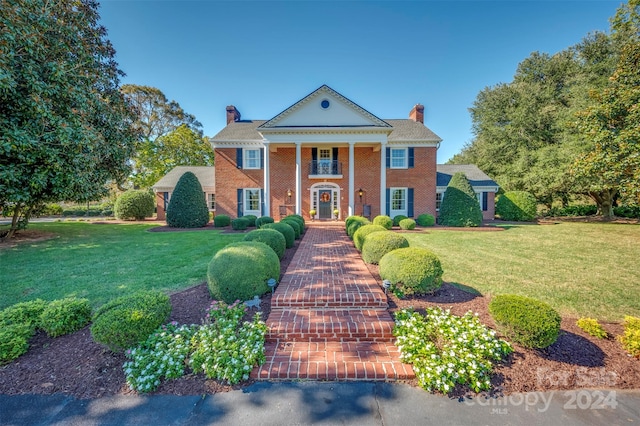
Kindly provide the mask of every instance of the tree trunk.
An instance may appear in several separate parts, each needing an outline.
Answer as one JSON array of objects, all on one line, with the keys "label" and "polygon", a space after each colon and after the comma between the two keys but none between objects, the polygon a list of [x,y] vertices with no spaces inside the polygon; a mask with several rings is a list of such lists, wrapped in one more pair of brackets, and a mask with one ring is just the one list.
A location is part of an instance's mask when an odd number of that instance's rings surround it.
[{"label": "tree trunk", "polygon": [[597,209],[598,207],[597,215],[601,215],[605,218],[613,218],[613,202],[615,197],[617,193],[617,190],[610,189],[596,192],[594,191],[589,192],[590,197],[597,203]]},{"label": "tree trunk", "polygon": [[21,204],[17,204],[14,209],[11,225],[6,235],[3,236],[0,240],[7,240],[13,237],[15,233],[18,228],[20,216],[23,207]]}]

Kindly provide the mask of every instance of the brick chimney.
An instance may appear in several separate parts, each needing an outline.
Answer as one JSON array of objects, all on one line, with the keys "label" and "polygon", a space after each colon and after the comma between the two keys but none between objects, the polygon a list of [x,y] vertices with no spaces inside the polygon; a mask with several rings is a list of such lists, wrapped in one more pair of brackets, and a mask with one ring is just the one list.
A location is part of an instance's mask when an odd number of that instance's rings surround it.
[{"label": "brick chimney", "polygon": [[424,125],[424,106],[421,104],[416,104],[410,112],[409,117],[409,119],[414,120],[412,121],[423,123]]},{"label": "brick chimney", "polygon": [[231,123],[232,122],[239,121],[241,117],[241,113],[237,110],[235,106],[231,105],[226,107],[226,118],[227,125]]}]

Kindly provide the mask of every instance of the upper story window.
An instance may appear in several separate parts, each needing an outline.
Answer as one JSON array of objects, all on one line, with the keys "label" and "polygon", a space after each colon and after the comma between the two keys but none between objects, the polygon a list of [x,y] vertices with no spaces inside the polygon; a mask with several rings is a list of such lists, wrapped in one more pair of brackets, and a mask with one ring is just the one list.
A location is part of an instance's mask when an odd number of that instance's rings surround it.
[{"label": "upper story window", "polygon": [[244,169],[260,169],[260,149],[244,149],[243,155],[244,159]]},{"label": "upper story window", "polygon": [[390,159],[391,157],[390,164],[391,168],[398,169],[402,169],[407,168],[407,148],[391,148],[390,153]]}]

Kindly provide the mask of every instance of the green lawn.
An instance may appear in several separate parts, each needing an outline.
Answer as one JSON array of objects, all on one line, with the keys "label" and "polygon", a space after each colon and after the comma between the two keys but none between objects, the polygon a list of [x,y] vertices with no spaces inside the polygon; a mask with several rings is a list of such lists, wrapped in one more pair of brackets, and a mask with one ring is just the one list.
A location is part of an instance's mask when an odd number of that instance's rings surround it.
[{"label": "green lawn", "polygon": [[125,225],[109,224],[93,224],[80,222],[32,223],[29,228],[55,233],[56,238],[40,242],[21,244],[13,248],[0,248],[0,309],[18,302],[39,298],[50,300],[72,296],[89,298],[94,308],[113,298],[141,289],[154,289],[170,292],[186,288],[202,282],[206,279],[207,266],[213,255],[225,245],[243,239],[242,234],[222,234],[218,231],[165,232],[146,232],[156,225],[130,224]]},{"label": "green lawn", "polygon": [[640,316],[640,225],[563,223],[554,225],[522,225],[510,227],[501,232],[454,231],[429,229],[422,233],[410,233],[404,234],[412,246],[421,246],[435,251],[443,264],[444,280],[470,287],[484,294],[514,293],[540,299],[550,304],[563,314],[575,317],[590,316],[607,321],[621,321],[625,315]]}]

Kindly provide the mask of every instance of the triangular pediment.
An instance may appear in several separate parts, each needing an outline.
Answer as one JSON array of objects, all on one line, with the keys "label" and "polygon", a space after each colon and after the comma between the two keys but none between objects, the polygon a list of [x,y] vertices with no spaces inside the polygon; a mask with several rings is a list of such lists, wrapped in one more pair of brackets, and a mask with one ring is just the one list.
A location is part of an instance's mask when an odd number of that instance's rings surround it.
[{"label": "triangular pediment", "polygon": [[368,127],[391,128],[392,126],[327,86],[324,85],[280,113],[257,128],[258,131],[270,129],[305,128],[357,128]]}]

